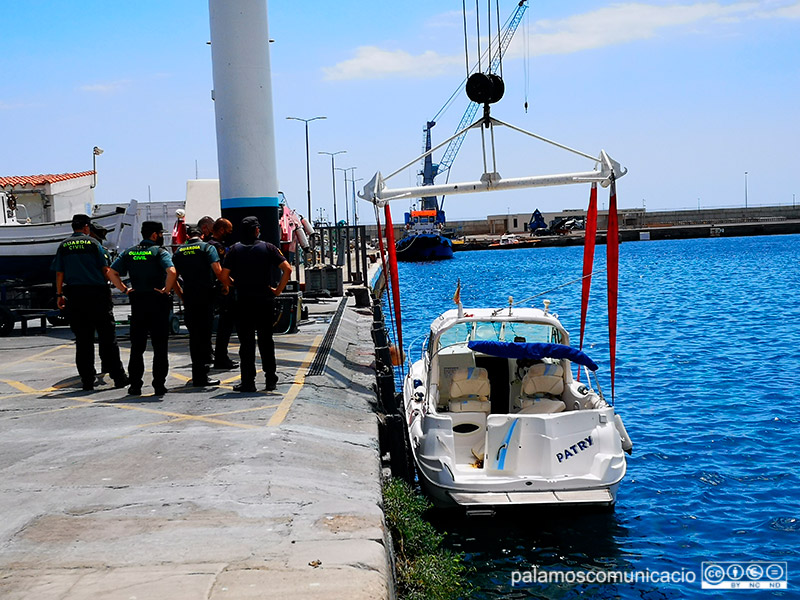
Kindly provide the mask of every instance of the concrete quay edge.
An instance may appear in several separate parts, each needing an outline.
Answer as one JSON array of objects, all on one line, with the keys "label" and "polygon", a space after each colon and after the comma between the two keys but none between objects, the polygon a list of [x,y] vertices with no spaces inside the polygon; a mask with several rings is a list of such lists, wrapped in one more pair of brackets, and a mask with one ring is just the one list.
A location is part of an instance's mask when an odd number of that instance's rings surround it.
[{"label": "concrete quay edge", "polygon": [[370,311],[355,308],[351,297],[342,316],[323,376],[304,375],[339,300],[310,305],[311,320],[294,335],[276,336],[280,381],[277,393],[237,394],[230,389],[237,372],[222,373],[223,387],[198,390],[179,385],[191,376],[186,340],[171,340],[170,392],[159,401],[150,395],[137,400],[107,385],[90,394],[75,389],[74,348],[68,337],[0,338],[0,352],[13,359],[0,365],[0,528],[0,596],[5,600],[87,600],[306,598],[384,599],[394,597],[390,557],[382,509],[380,456],[372,385],[374,377]]}]

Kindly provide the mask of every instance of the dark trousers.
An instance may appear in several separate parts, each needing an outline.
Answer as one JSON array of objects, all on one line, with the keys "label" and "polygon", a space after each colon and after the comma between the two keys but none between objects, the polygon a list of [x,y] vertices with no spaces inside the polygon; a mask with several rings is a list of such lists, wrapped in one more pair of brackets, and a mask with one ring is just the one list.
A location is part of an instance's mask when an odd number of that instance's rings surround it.
[{"label": "dark trousers", "polygon": [[230,339],[235,323],[235,300],[234,293],[232,290],[227,296],[217,292],[216,302],[218,309],[218,317],[214,356],[215,362],[222,363],[226,362],[230,359],[228,353],[228,347]]},{"label": "dark trousers", "polygon": [[67,317],[72,331],[76,339],[76,365],[83,384],[93,384],[96,377],[94,345],[96,332],[101,363],[104,370],[115,380],[125,376],[115,335],[115,322],[109,286],[72,286],[65,287],[65,295],[67,303]]},{"label": "dark trousers", "polygon": [[154,292],[135,292],[130,293],[131,309],[130,334],[131,346],[131,354],[128,368],[131,386],[142,387],[144,371],[144,354],[149,336],[153,349],[153,383],[154,387],[164,386],[169,368],[168,357],[168,345],[169,319],[171,307],[171,300],[170,296]]},{"label": "dark trousers", "polygon": [[192,377],[195,383],[207,379],[207,371],[205,365],[209,360],[209,349],[211,345],[212,333],[214,300],[212,288],[202,288],[196,289],[187,287],[184,292],[183,299],[185,312],[184,321],[189,331],[189,344],[192,367]]},{"label": "dark trousers", "polygon": [[274,296],[270,295],[237,293],[236,306],[236,327],[240,343],[239,355],[240,361],[241,380],[243,384],[254,383],[256,375],[255,358],[256,336],[266,383],[271,384],[277,383],[275,351],[273,337],[274,310],[273,305]]}]

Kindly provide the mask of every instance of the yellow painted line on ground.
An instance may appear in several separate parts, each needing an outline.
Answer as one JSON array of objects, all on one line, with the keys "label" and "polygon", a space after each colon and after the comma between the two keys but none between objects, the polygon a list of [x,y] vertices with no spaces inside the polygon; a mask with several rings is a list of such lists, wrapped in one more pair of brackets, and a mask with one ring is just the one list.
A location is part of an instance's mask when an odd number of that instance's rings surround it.
[{"label": "yellow painted line on ground", "polygon": [[324,336],[319,334],[313,341],[300,366],[295,374],[294,383],[283,399],[278,408],[269,421],[267,426],[272,427],[278,426],[282,423],[289,411],[295,398],[296,398],[303,386],[305,381],[305,374]]},{"label": "yellow painted line on ground", "polygon": [[53,352],[57,351],[61,349],[70,348],[74,346],[71,344],[62,344],[39,353],[31,356],[21,358],[3,365],[4,368],[10,366],[26,362],[35,360]]},{"label": "yellow painted line on ground", "polygon": [[0,418],[0,420],[10,420],[19,419],[25,417],[30,417],[59,412],[70,410],[78,408],[84,408],[90,404],[78,404],[80,405],[75,405],[61,408],[35,412],[31,413],[18,414],[13,416],[8,416]]},{"label": "yellow painted line on ground", "polygon": [[[217,413],[201,415],[206,418],[213,417],[227,416],[235,414],[265,410],[279,407],[279,404],[271,404],[262,406]],[[171,419],[141,425],[137,426],[141,428],[174,423],[188,419],[185,417]]]},{"label": "yellow painted line on ground", "polygon": [[72,400],[89,403],[97,405],[136,411],[176,418],[205,422],[239,428],[248,429],[258,428],[258,426],[253,425],[239,424],[217,419],[201,416],[190,415],[161,410],[126,404],[111,403],[103,402],[93,402],[90,400],[84,400],[77,398],[72,398]]},{"label": "yellow painted line on ground", "polygon": [[0,379],[0,382],[3,382],[16,389],[27,394],[34,394],[41,392],[21,382],[13,380],[4,379]]}]

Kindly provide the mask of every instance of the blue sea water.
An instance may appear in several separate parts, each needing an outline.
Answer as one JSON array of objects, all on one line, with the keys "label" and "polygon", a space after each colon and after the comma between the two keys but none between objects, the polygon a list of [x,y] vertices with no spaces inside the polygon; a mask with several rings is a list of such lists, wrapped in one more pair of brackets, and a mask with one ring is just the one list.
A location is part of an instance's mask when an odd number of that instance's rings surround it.
[{"label": "blue sea water", "polygon": [[[621,245],[616,390],[616,406],[633,440],[634,450],[613,512],[597,514],[574,510],[552,514],[535,508],[502,518],[482,519],[433,514],[435,525],[448,533],[447,545],[466,554],[476,598],[645,598],[728,597],[735,594],[800,598],[800,397],[800,235],[626,243]],[[582,247],[460,252],[449,262],[399,265],[405,346],[426,333],[431,321],[452,304],[457,279],[461,278],[464,307],[505,306],[512,295],[516,302],[581,277]],[[700,590],[701,563],[709,561],[776,561],[788,563],[788,591],[733,591]],[[533,569],[651,571],[695,574],[695,582],[588,585],[544,584],[512,585],[512,572]],[[600,380],[606,395],[610,394],[604,245],[597,248],[585,350],[600,366]],[[581,284],[575,283],[551,291],[532,302],[535,307],[548,298],[578,346]],[[409,350],[418,358],[418,342]]]}]

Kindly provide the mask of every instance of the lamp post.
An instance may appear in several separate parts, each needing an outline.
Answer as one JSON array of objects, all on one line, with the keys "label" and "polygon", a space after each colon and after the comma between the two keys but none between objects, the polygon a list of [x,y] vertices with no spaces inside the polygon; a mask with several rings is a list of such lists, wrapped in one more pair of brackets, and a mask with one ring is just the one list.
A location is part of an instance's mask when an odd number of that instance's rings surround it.
[{"label": "lamp post", "polygon": [[[336,202],[335,177],[335,161],[334,157],[339,154],[346,153],[343,149],[342,151],[332,152],[319,151],[318,154],[330,155],[331,159],[332,189],[333,191],[333,204],[334,224],[334,228],[338,223],[337,206]],[[346,195],[345,198],[346,201]]]},{"label": "lamp post", "polygon": [[745,209],[747,209],[748,205],[748,191],[747,178],[748,172],[746,171],[744,172],[745,186]]},{"label": "lamp post", "polygon": [[344,193],[343,197],[345,201],[346,217],[346,223],[349,227],[349,214],[348,191],[348,187],[347,182],[348,184],[347,172],[350,168],[342,168],[336,167],[336,170],[342,171],[344,174],[343,180],[344,186]]},{"label": "lamp post", "polygon": [[102,154],[104,150],[94,145],[92,154],[93,166],[93,182],[90,188],[93,189],[96,187],[96,157]]},{"label": "lamp post", "polygon": [[352,184],[353,200],[354,226],[358,226],[358,214],[357,209],[356,190],[355,185],[357,181],[362,181],[363,178],[354,179],[351,179]]},{"label": "lamp post", "polygon": [[351,180],[347,178],[347,171],[354,171],[351,174],[351,179],[354,175],[354,172],[357,167],[350,167],[346,168],[336,168],[344,172],[344,193],[346,213],[346,222],[349,227],[350,223],[350,215],[349,208],[348,195],[347,182]]},{"label": "lamp post", "polygon": [[307,180],[308,218],[313,220],[312,210],[310,183],[310,168],[309,145],[308,123],[312,121],[326,119],[326,116],[319,116],[308,119],[289,116],[285,119],[305,122],[305,128],[306,156]]}]

